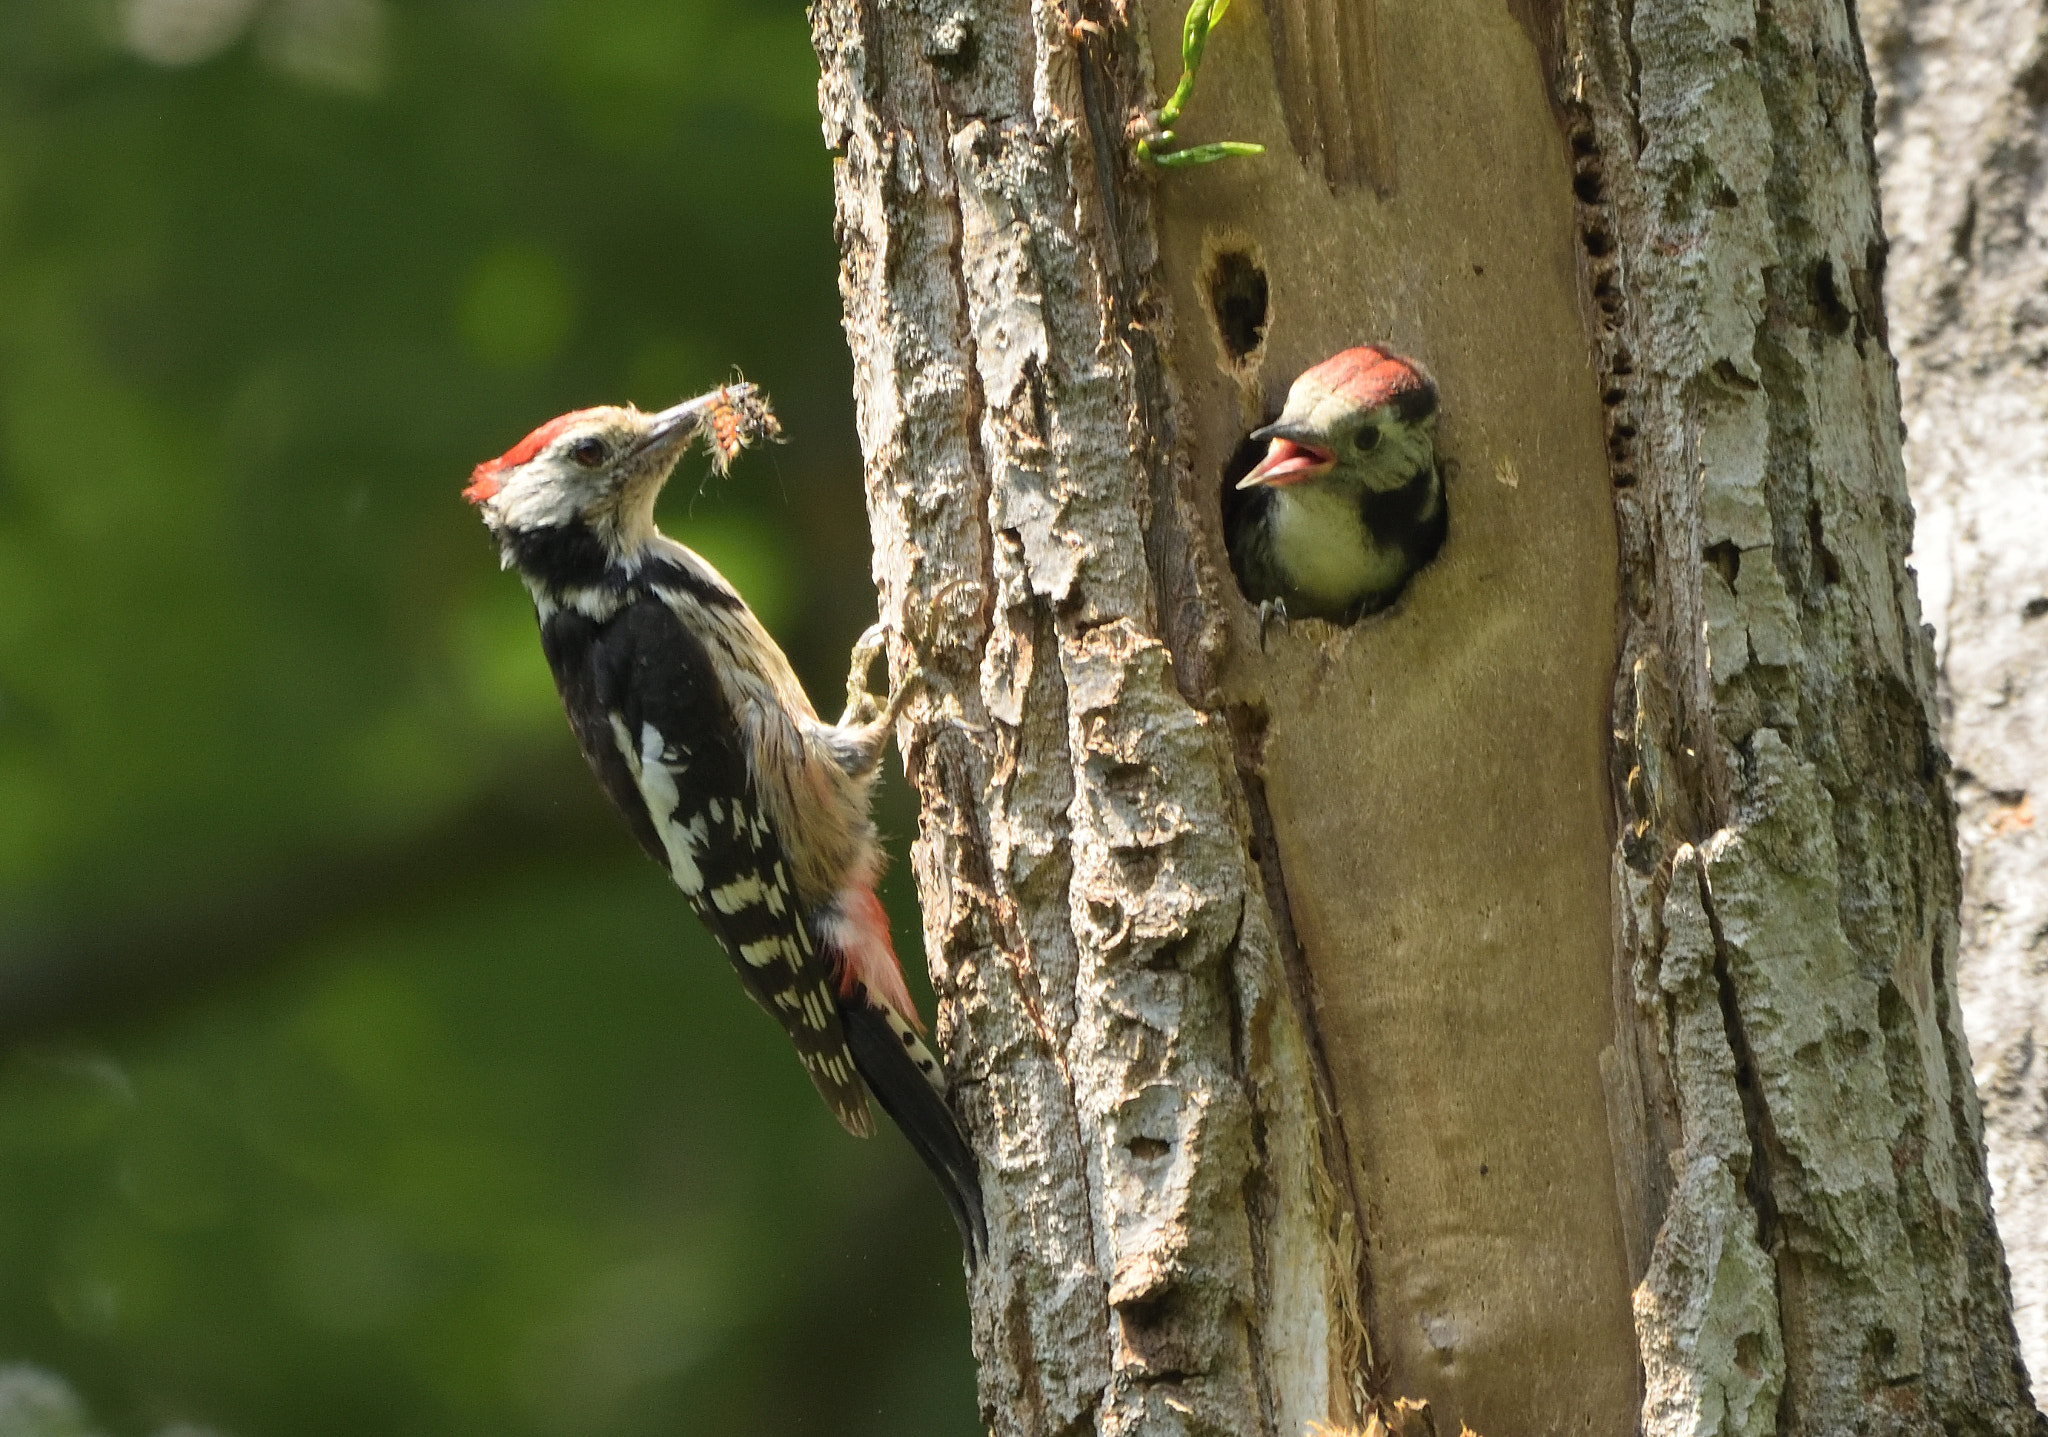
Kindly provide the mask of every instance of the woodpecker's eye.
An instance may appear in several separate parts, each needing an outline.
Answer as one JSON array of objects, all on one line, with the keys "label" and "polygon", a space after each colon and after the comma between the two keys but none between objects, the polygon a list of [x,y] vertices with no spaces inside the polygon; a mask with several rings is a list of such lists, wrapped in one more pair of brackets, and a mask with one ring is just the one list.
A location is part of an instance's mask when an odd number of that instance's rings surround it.
[{"label": "woodpecker's eye", "polygon": [[594,437],[587,437],[576,442],[569,450],[570,457],[582,467],[593,468],[600,466],[607,457],[607,447],[603,441]]},{"label": "woodpecker's eye", "polygon": [[1380,439],[1380,432],[1377,426],[1367,425],[1360,429],[1354,440],[1355,446],[1360,452],[1368,452],[1375,449]]}]

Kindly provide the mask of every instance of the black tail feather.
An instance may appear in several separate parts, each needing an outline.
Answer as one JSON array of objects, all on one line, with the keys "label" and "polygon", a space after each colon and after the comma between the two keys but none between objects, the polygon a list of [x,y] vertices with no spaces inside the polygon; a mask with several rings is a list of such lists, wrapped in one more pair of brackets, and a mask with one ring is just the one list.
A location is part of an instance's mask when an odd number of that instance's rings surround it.
[{"label": "black tail feather", "polygon": [[853,1059],[884,1111],[897,1125],[937,1181],[961,1235],[970,1271],[987,1251],[987,1234],[977,1162],[946,1102],[915,1065],[884,1019],[859,992],[841,1003],[843,1023]]}]

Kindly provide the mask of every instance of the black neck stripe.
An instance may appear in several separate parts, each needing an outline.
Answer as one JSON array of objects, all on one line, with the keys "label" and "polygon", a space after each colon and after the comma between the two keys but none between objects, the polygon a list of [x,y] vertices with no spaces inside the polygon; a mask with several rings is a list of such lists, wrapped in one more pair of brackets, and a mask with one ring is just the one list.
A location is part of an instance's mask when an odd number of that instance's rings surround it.
[{"label": "black neck stripe", "polygon": [[684,565],[666,557],[651,554],[631,570],[613,559],[601,539],[585,524],[579,522],[557,526],[506,530],[502,542],[515,567],[545,590],[558,593],[599,588],[622,594],[633,589],[662,587],[686,594],[710,607],[738,608],[742,601],[725,587],[712,583]]},{"label": "black neck stripe", "polygon": [[548,590],[586,589],[604,584],[611,565],[604,545],[585,524],[575,523],[557,526],[506,529],[501,541],[515,568]]}]

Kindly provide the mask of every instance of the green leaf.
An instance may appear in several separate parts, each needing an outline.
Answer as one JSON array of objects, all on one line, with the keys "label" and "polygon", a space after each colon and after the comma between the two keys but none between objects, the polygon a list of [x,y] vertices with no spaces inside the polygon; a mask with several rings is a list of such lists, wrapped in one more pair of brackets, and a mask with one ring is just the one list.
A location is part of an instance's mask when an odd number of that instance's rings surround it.
[{"label": "green leaf", "polygon": [[1164,168],[1186,168],[1211,163],[1230,157],[1259,155],[1264,153],[1264,145],[1245,142],[1212,142],[1169,153],[1149,155],[1151,162]]},{"label": "green leaf", "polygon": [[1184,85],[1190,83],[1195,72],[1199,67],[1209,34],[1217,17],[1214,10],[1214,0],[1193,0],[1184,22],[1183,39]]}]

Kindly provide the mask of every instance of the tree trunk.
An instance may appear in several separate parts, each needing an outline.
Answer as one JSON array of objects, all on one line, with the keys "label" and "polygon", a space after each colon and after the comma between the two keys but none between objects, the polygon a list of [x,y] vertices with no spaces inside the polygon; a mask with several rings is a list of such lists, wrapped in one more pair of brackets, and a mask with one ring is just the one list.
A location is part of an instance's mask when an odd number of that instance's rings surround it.
[{"label": "tree trunk", "polygon": [[1915,551],[1927,613],[1936,621],[1945,742],[1955,759],[1964,873],[1959,981],[1986,1114],[1992,1184],[2012,1273],[2018,1332],[2030,1366],[2048,1363],[2048,1067],[2036,1057],[2048,1025],[2048,834],[2036,825],[2039,795],[2048,788],[2048,355],[2048,214],[2044,214],[2043,109],[2048,106],[2048,19],[2039,3],[1888,2],[1866,6],[1865,37],[1878,87],[1879,150],[1893,247],[1887,284],[1909,432],[1905,453],[1919,522]]},{"label": "tree trunk", "polygon": [[[1126,123],[1173,80],[1183,0],[1114,9],[1007,0],[817,0],[826,139],[835,149],[845,298],[883,606],[929,679],[902,732],[923,819],[913,858],[960,1104],[983,1157],[994,1251],[972,1285],[985,1419],[1001,1434],[1301,1433],[1310,1421],[1489,1433],[2030,1432],[1954,986],[1958,878],[1926,645],[1904,559],[1910,528],[1882,309],[1868,86],[1852,18],[1839,2],[1780,5],[1239,0],[1214,35],[1184,130],[1268,144],[1267,156],[1160,175],[1134,163]],[[1346,630],[1306,621],[1261,642],[1219,538],[1224,466],[1303,367],[1366,340],[1419,357],[1442,384],[1452,538],[1394,611]]]}]

